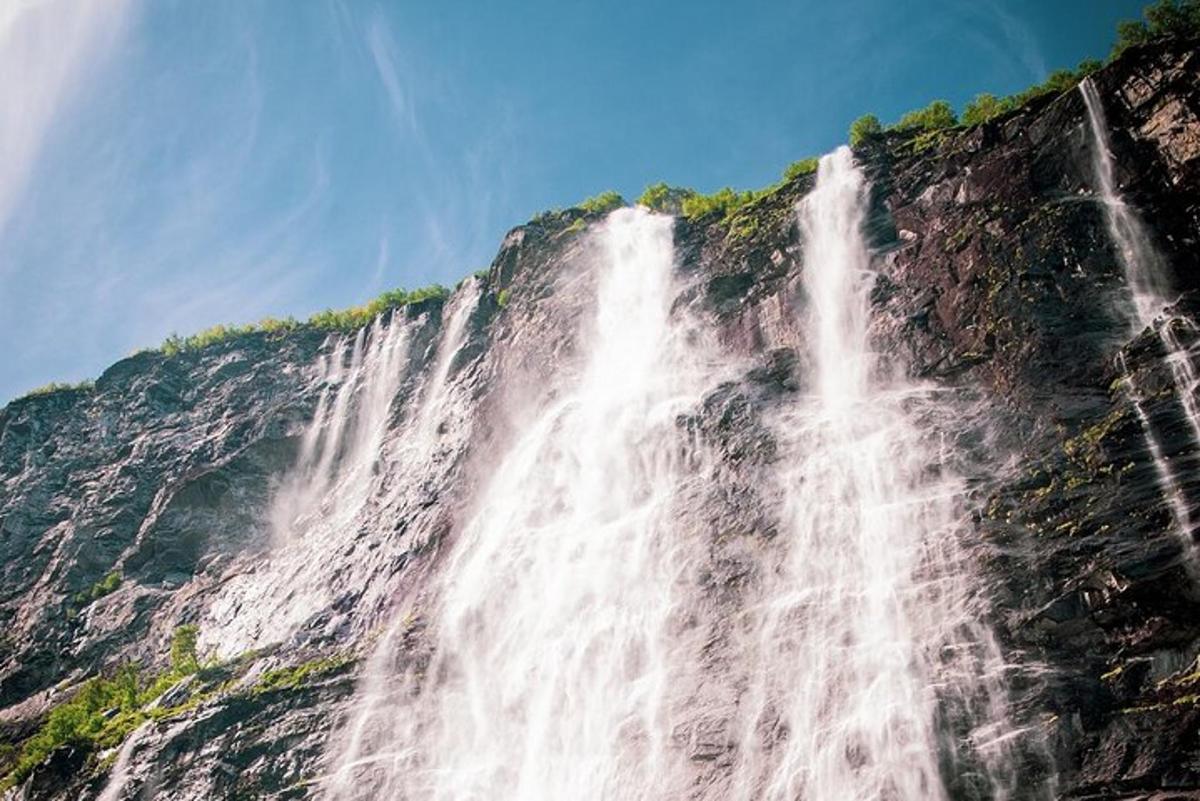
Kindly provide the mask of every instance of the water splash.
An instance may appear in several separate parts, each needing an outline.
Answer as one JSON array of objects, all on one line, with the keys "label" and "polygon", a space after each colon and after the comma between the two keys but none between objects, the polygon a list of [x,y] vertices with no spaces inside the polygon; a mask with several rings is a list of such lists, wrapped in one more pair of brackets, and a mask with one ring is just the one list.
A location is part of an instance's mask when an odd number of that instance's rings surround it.
[{"label": "water splash", "polygon": [[1197,394],[1200,389],[1200,377],[1197,373],[1193,351],[1194,345],[1185,344],[1179,337],[1178,329],[1185,329],[1194,343],[1200,340],[1194,324],[1189,320],[1179,317],[1164,322],[1158,330],[1168,354],[1167,359],[1178,394],[1194,438],[1200,444],[1200,404],[1197,400]]},{"label": "water splash", "polygon": [[[598,235],[603,251],[594,327],[586,336],[578,375],[564,375],[562,385],[499,463],[441,573],[436,610],[430,621],[434,655],[367,686],[391,714],[353,723],[328,792],[332,798],[473,799],[666,798],[683,788],[687,770],[671,743],[665,703],[677,646],[670,621],[685,602],[680,588],[690,559],[672,521],[676,497],[695,469],[676,416],[696,403],[703,387],[693,340],[671,317],[674,297],[672,219],[630,208],[612,213]],[[395,628],[388,640],[403,639],[403,627]]]},{"label": "water splash", "polygon": [[759,604],[748,611],[744,648],[756,665],[745,702],[736,781],[737,799],[929,801],[951,797],[942,775],[955,777],[954,797],[1004,798],[1015,788],[1011,743],[1019,734],[1008,725],[1003,658],[966,583],[968,577],[960,544],[962,482],[944,464],[935,425],[940,403],[923,387],[887,378],[868,341],[868,298],[873,276],[862,232],[868,188],[847,147],[821,159],[815,190],[799,204],[799,222],[804,242],[803,284],[808,303],[806,326],[812,392],[778,422],[786,454],[780,477],[784,492],[783,537],[765,562]]}]

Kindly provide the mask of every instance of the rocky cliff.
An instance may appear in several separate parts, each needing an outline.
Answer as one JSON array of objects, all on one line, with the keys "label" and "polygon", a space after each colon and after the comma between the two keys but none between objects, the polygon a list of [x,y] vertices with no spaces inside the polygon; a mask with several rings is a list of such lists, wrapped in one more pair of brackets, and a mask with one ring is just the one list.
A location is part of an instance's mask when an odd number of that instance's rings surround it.
[{"label": "rocky cliff", "polygon": [[[418,670],[429,661],[422,604],[479,484],[520,421],[509,412],[572,363],[575,331],[589,303],[588,238],[599,215],[573,210],[544,215],[509,233],[487,275],[464,283],[448,300],[424,300],[347,337],[310,329],[239,336],[192,353],[142,353],[113,365],[92,387],[18,399],[0,411],[0,669],[0,772],[14,771],[13,799],[134,798],[302,798],[321,794],[332,734],[347,723],[355,689],[386,639],[385,658]],[[1135,46],[1093,77],[1106,108],[1120,187],[1145,219],[1172,274],[1180,300],[1152,328],[1131,333],[1119,310],[1125,280],[1095,192],[1086,108],[1078,91],[1047,97],[982,125],[927,135],[890,133],[868,139],[855,153],[872,182],[871,236],[879,272],[871,298],[873,346],[906,371],[955,395],[962,424],[952,447],[967,479],[971,553],[1001,646],[1014,665],[1013,713],[1047,745],[1020,757],[1018,795],[1052,773],[1057,798],[1111,799],[1200,797],[1200,594],[1189,548],[1145,433],[1161,444],[1187,509],[1200,508],[1199,449],[1164,346],[1164,332],[1191,352],[1200,328],[1200,52],[1195,41]],[[769,527],[756,467],[777,458],[762,417],[805,389],[805,352],[795,326],[804,263],[794,208],[812,187],[812,175],[793,179],[732,215],[675,221],[678,270],[689,279],[677,302],[694,310],[741,369],[679,423],[713,446],[727,469],[710,496],[698,501],[713,543],[699,580],[718,611],[748,578],[744,548]],[[407,343],[377,418],[380,437],[360,446],[324,442],[311,421],[334,414],[344,370],[373,358],[387,331],[403,323]],[[300,536],[273,521],[289,482],[315,480],[323,452],[334,467],[355,459],[378,492],[306,511],[310,518],[342,521]],[[158,693],[132,703],[99,701],[102,732],[29,751],[53,712],[134,663]],[[725,741],[692,735],[686,747],[704,775],[720,773]],[[193,626],[199,638],[193,661],[179,635]],[[955,797],[977,798],[978,789],[950,784]]]}]

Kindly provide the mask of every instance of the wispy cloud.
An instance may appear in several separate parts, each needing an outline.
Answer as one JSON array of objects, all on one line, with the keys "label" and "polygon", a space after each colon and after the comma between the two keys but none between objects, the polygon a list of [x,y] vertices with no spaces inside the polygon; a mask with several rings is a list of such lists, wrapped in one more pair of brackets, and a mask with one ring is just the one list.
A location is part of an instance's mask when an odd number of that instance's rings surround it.
[{"label": "wispy cloud", "polygon": [[[0,398],[46,380],[87,375],[138,346],[152,345],[172,330],[185,333],[221,322],[242,322],[295,309],[298,301],[330,267],[324,254],[313,246],[313,229],[329,206],[331,177],[321,140],[274,127],[268,115],[258,41],[253,31],[232,15],[216,23],[225,45],[189,62],[145,61],[145,37],[154,35],[153,21],[137,25],[126,38],[134,55],[120,66],[119,80],[98,88],[68,128],[48,116],[42,125],[43,159],[12,211],[12,236],[0,240],[0,264],[7,277],[0,295],[0,332],[21,338],[22,346],[0,377]],[[45,52],[27,55],[28,69],[49,69],[55,47],[52,21],[45,21],[46,35],[32,43]],[[204,94],[180,92],[181,81],[199,75],[212,76]]]},{"label": "wispy cloud", "polygon": [[[512,106],[501,97],[493,97],[487,124],[478,124],[482,109],[456,108],[454,80],[406,53],[387,18],[377,10],[363,25],[363,41],[401,140],[400,148],[413,158],[414,182],[421,190],[413,195],[419,238],[407,242],[404,255],[410,261],[421,259],[440,265],[443,272],[463,274],[478,268],[483,254],[494,246],[494,213],[505,213],[496,207],[506,200],[511,184],[509,166],[516,152],[518,121]],[[440,132],[470,133],[457,150],[442,143],[432,147],[426,128],[432,123]]]},{"label": "wispy cloud", "polygon": [[131,6],[130,0],[10,0],[0,5],[0,190],[0,235],[30,178],[57,114],[83,81],[96,75],[96,63],[103,61],[124,34]]},{"label": "wispy cloud", "polygon": [[959,30],[971,39],[975,46],[991,54],[997,63],[1014,65],[1020,68],[1020,81],[1039,81],[1049,72],[1042,46],[1030,25],[1014,15],[996,0],[981,0],[964,6],[954,6],[953,10],[962,14],[963,18],[959,25]]},{"label": "wispy cloud", "polygon": [[[134,348],[156,343],[168,333],[348,304],[388,287],[451,280],[485,265],[496,247],[498,227],[514,222],[510,202],[521,139],[515,106],[494,93],[483,102],[456,91],[464,77],[423,49],[424,39],[396,35],[412,29],[394,9],[328,0],[304,20],[306,55],[299,56],[294,33],[278,35],[271,15],[253,3],[213,2],[220,14],[190,6],[108,0],[64,9],[62,0],[0,0],[0,225],[9,222],[9,235],[0,232],[0,335],[22,344],[0,372],[0,401],[44,381],[86,378]],[[106,59],[110,67],[98,81],[96,65]]]},{"label": "wispy cloud", "polygon": [[397,56],[394,42],[386,28],[386,23],[377,15],[367,26],[367,43],[376,68],[387,94],[393,113],[401,126],[415,132],[417,127],[412,99],[402,83],[397,64]]}]

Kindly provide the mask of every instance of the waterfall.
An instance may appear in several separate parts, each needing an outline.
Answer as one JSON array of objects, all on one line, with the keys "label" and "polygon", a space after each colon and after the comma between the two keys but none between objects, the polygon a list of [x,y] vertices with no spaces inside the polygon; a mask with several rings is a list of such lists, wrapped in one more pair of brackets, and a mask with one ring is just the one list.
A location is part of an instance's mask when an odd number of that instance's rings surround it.
[{"label": "waterfall", "polygon": [[1127,367],[1123,352],[1117,354],[1117,362],[1123,375],[1123,385],[1130,403],[1145,434],[1147,446],[1155,466],[1158,482],[1165,496],[1173,519],[1180,533],[1185,552],[1192,556],[1195,549],[1191,536],[1194,528],[1190,511],[1177,477],[1154,431],[1150,417],[1145,408],[1136,382],[1131,371]]},{"label": "waterfall", "polygon": [[[375,594],[385,604],[386,587],[368,587],[378,574],[391,574],[378,566],[398,557],[395,548],[419,547],[419,543],[394,541],[390,518],[397,508],[419,506],[414,488],[447,467],[436,463],[440,452],[470,435],[466,421],[458,420],[451,437],[443,435],[443,421],[465,407],[451,400],[451,366],[466,337],[468,319],[479,299],[479,283],[472,278],[444,305],[442,330],[434,356],[407,409],[398,409],[396,401],[408,377],[414,324],[400,309],[384,313],[357,333],[336,337],[315,365],[315,381],[321,389],[314,416],[302,435],[297,460],[274,496],[268,517],[273,545],[263,562],[229,582],[210,609],[202,640],[224,657],[282,639],[321,616],[341,593]],[[331,630],[346,621],[337,615],[322,624]]]},{"label": "waterfall", "polygon": [[[1200,384],[1190,349],[1181,343],[1173,329],[1174,323],[1189,324],[1183,320],[1168,320],[1156,326],[1156,318],[1171,301],[1167,264],[1155,246],[1143,222],[1120,194],[1115,184],[1112,151],[1102,104],[1092,80],[1087,77],[1078,85],[1085,104],[1093,140],[1093,170],[1108,230],[1132,294],[1133,309],[1128,318],[1135,336],[1148,327],[1154,327],[1167,353],[1166,358],[1180,403],[1196,443],[1200,445],[1200,408],[1196,394]],[[1196,548],[1191,513],[1178,477],[1171,464],[1165,448],[1138,396],[1138,388],[1122,357],[1119,362],[1130,399],[1141,423],[1149,451],[1191,570],[1194,566]]]},{"label": "waterfall", "polygon": [[[672,519],[680,488],[696,470],[676,417],[697,402],[702,389],[694,341],[671,308],[676,295],[672,219],[639,208],[614,211],[595,235],[601,251],[594,321],[581,335],[578,370],[563,367],[561,384],[498,461],[442,570],[428,623],[433,643],[432,658],[398,676],[387,656],[384,677],[366,686],[387,713],[351,724],[328,791],[333,798],[475,799],[520,800],[664,798],[682,789],[683,765],[671,746],[665,701],[678,646],[673,621],[686,604],[681,589],[691,559]],[[405,636],[397,627],[388,639]]]},{"label": "waterfall", "polygon": [[1086,106],[1093,141],[1093,170],[1109,233],[1127,280],[1132,297],[1133,311],[1130,322],[1136,333],[1150,325],[1168,302],[1170,291],[1166,268],[1139,216],[1124,200],[1116,188],[1112,151],[1102,104],[1091,78],[1086,78],[1078,84]]},{"label": "waterfall", "polygon": [[390,419],[391,406],[404,375],[403,362],[408,356],[409,328],[401,310],[379,315],[371,325],[360,329],[354,336],[335,340],[330,352],[318,359],[316,380],[323,387],[314,418],[304,432],[297,462],[273,500],[270,516],[275,537],[282,545],[319,527],[340,529],[360,511],[376,484],[377,464]]},{"label": "waterfall", "polygon": [[971,594],[960,544],[962,482],[943,460],[936,425],[946,412],[933,389],[890,377],[869,346],[868,307],[873,274],[862,230],[869,188],[846,147],[820,161],[816,188],[798,206],[807,312],[803,329],[809,353],[809,394],[783,413],[778,426],[786,455],[779,470],[784,499],[780,545],[764,565],[764,583],[756,606],[750,608],[744,648],[754,669],[745,705],[736,778],[737,798],[819,801],[858,799],[925,801],[950,798],[942,775],[954,776],[954,797],[1004,797],[1013,787],[1010,744],[1017,733],[1008,728],[1003,660]]}]

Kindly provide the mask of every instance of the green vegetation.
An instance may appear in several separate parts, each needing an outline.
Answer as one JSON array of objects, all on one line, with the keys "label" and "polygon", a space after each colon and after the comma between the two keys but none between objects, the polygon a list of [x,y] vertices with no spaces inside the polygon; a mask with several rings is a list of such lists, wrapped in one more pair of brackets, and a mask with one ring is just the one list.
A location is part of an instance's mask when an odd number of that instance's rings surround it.
[{"label": "green vegetation", "polygon": [[1130,46],[1143,43],[1162,36],[1194,37],[1200,34],[1200,0],[1161,0],[1143,9],[1143,20],[1122,21],[1117,28],[1117,38],[1109,59],[1115,58]]},{"label": "green vegetation", "polygon": [[983,122],[1005,113],[1008,109],[1006,102],[1007,98],[1001,99],[990,93],[981,93],[964,108],[961,119],[962,124],[969,126]]},{"label": "green vegetation", "polygon": [[[59,746],[72,745],[89,752],[116,747],[135,729],[147,720],[170,717],[193,707],[233,685],[232,680],[210,686],[203,692],[193,691],[188,699],[174,706],[151,706],[169,689],[190,676],[197,675],[200,681],[214,682],[211,673],[220,676],[225,668],[201,665],[196,654],[196,626],[186,625],[176,629],[172,641],[170,670],[158,676],[144,677],[136,665],[124,665],[110,675],[91,678],[78,687],[70,698],[52,709],[40,729],[22,744],[19,750],[8,759],[9,772],[0,782],[0,792],[19,784]],[[252,695],[298,689],[320,678],[339,673],[354,661],[349,653],[340,653],[288,667],[267,671],[248,693]],[[262,652],[254,652],[229,664],[236,669],[243,669]]]},{"label": "green vegetation", "polygon": [[783,177],[783,181],[788,182],[802,176],[812,174],[817,171],[819,164],[819,159],[815,157],[809,157],[793,162],[784,170]]},{"label": "green vegetation", "polygon": [[344,653],[316,659],[294,666],[266,671],[253,689],[254,695],[277,690],[296,689],[307,684],[316,679],[337,673],[354,661],[349,654]]},{"label": "green vegetation", "polygon": [[705,216],[719,212],[723,217],[727,217],[755,198],[756,194],[752,191],[738,192],[729,187],[724,187],[711,194],[703,195],[696,193],[691,194],[683,200],[681,210],[684,216],[693,219]]},{"label": "green vegetation", "polygon": [[1061,69],[1054,72],[1044,81],[1018,93],[1002,98],[989,93],[981,93],[964,108],[961,121],[965,125],[975,125],[992,119],[1023,106],[1033,100],[1046,95],[1057,94],[1073,89],[1081,80],[1100,68],[1102,63],[1095,60],[1085,60],[1074,70]]},{"label": "green vegetation", "polygon": [[136,668],[122,668],[111,678],[98,677],[85,682],[70,700],[53,708],[39,731],[24,743],[12,769],[0,784],[0,790],[8,789],[20,783],[53,751],[60,746],[70,744],[89,749],[110,746],[122,740],[135,726],[126,727],[126,713],[137,709],[143,693]]},{"label": "green vegetation", "polygon": [[649,185],[637,200],[638,204],[654,211],[672,214],[682,213],[683,203],[690,197],[696,196],[694,190],[687,188],[670,186],[664,182]]},{"label": "green vegetation", "polygon": [[169,356],[200,350],[210,345],[248,334],[260,332],[272,334],[293,331],[304,325],[323,330],[350,331],[367,324],[383,312],[432,298],[446,298],[450,291],[440,284],[411,291],[401,289],[391,290],[382,294],[365,304],[341,310],[326,310],[313,315],[303,324],[291,317],[282,319],[267,318],[258,323],[239,326],[218,325],[187,337],[173,334],[164,342],[160,349],[163,354]]},{"label": "green vegetation", "polygon": [[731,232],[741,238],[750,237],[757,229],[757,221],[748,219],[735,221],[734,217],[748,205],[779,190],[787,183],[816,172],[819,164],[819,158],[809,157],[791,163],[784,171],[780,180],[762,189],[737,191],[730,187],[724,187],[710,194],[701,194],[690,188],[672,186],[662,182],[649,185],[638,199],[638,204],[655,211],[672,214],[680,214],[690,220],[719,214],[721,221],[731,224]]},{"label": "green vegetation", "polygon": [[627,204],[619,193],[609,190],[587,199],[579,203],[578,207],[586,212],[594,214],[606,214]]},{"label": "green vegetation", "polygon": [[317,328],[329,330],[347,331],[362,327],[370,322],[381,313],[407,305],[431,299],[445,299],[449,294],[449,290],[439,284],[411,291],[399,289],[386,292],[364,305],[336,311],[328,310],[309,317],[308,324]]},{"label": "green vegetation", "polygon": [[497,294],[497,302],[500,307],[506,307],[510,299],[511,293],[509,288],[504,288]]},{"label": "green vegetation", "polygon": [[[737,191],[729,187],[724,187],[710,194],[700,194],[691,189],[672,187],[662,183],[649,186],[638,202],[654,210],[675,211],[670,207],[678,203],[678,212],[691,220],[720,212],[722,220],[728,222],[740,211],[748,205],[777,191],[787,183],[800,177],[816,173],[820,160],[814,156],[794,161],[786,167],[780,180],[762,189]],[[748,236],[753,232],[746,226],[756,227],[756,223],[744,222],[740,230],[740,236]]]},{"label": "green vegetation", "polygon": [[195,626],[182,626],[175,632],[172,643],[172,669],[162,675],[144,678],[136,665],[126,664],[109,676],[98,676],[85,681],[70,699],[54,707],[39,730],[23,743],[9,773],[0,782],[0,792],[21,783],[49,754],[62,745],[72,745],[90,751],[114,747],[119,744],[138,726],[151,717],[164,717],[178,712],[187,706],[147,709],[148,705],[181,680],[201,670],[195,651],[197,630]]},{"label": "green vegetation", "polygon": [[849,142],[852,147],[857,146],[869,137],[882,133],[883,129],[878,117],[872,114],[865,114],[854,121],[851,125],[849,131]]},{"label": "green vegetation", "polygon": [[81,607],[110,594],[118,589],[122,582],[122,575],[117,572],[111,572],[102,579],[93,584],[90,590],[78,593],[74,597],[76,604]]},{"label": "green vegetation", "polygon": [[925,107],[906,113],[892,126],[892,130],[905,131],[919,131],[926,132],[942,130],[957,125],[957,118],[953,109],[946,100],[935,100]]},{"label": "green vegetation", "polygon": [[172,669],[178,674],[185,675],[197,672],[200,668],[197,650],[198,626],[191,624],[178,627],[173,634],[170,653]]}]

